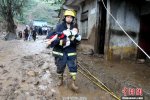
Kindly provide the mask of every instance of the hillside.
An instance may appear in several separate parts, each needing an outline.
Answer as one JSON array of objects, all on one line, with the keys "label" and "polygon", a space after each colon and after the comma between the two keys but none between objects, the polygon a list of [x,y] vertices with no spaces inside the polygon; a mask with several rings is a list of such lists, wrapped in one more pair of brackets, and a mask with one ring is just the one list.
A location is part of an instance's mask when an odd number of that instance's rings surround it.
[{"label": "hillside", "polygon": [[23,11],[23,15],[21,17],[19,16],[15,18],[17,19],[19,23],[28,24],[32,21],[35,20],[39,20],[46,21],[51,25],[53,26],[56,25],[56,24],[58,20],[57,15],[58,17],[58,10],[60,9],[61,5],[62,4],[52,4],[52,1],[54,0],[49,0],[51,1],[47,2],[43,0],[42,1],[40,0],[32,0],[24,7]]}]

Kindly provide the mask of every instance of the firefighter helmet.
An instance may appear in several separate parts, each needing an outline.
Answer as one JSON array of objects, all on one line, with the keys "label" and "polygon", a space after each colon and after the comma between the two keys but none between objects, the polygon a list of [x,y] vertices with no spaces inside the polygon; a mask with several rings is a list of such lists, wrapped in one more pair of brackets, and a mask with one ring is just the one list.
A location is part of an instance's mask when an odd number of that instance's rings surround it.
[{"label": "firefighter helmet", "polygon": [[76,12],[73,10],[71,9],[69,9],[64,12],[64,16],[70,16],[75,17],[76,16]]}]

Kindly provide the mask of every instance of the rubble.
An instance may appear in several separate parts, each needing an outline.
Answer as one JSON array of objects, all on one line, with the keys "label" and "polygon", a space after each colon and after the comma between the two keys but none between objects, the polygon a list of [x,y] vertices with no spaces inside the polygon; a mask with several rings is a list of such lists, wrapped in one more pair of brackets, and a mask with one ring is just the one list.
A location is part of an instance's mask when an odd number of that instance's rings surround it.
[{"label": "rubble", "polygon": [[34,77],[36,76],[36,73],[33,71],[29,71],[28,70],[27,75]]}]

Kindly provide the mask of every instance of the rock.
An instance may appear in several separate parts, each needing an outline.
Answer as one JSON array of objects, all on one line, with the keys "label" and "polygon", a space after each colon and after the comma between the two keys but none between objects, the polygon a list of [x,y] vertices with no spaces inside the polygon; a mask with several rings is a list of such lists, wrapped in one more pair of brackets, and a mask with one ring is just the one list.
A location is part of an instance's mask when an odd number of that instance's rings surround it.
[{"label": "rock", "polygon": [[39,85],[39,89],[42,90],[46,90],[47,88],[47,86],[41,85]]},{"label": "rock", "polygon": [[2,89],[4,88],[0,87],[0,91],[2,91]]},{"label": "rock", "polygon": [[18,82],[18,79],[16,78],[13,80],[16,82]]},{"label": "rock", "polygon": [[33,84],[37,86],[38,84],[39,86],[39,83],[41,82],[37,81]]},{"label": "rock", "polygon": [[45,92],[45,96],[47,100],[56,100],[54,98],[56,95],[56,90],[52,88],[53,89],[48,89],[43,91],[43,90],[41,91]]},{"label": "rock", "polygon": [[11,80],[12,78],[13,77],[8,77],[7,80]]},{"label": "rock", "polygon": [[14,61],[18,59],[19,58],[15,58],[10,61]]},{"label": "rock", "polygon": [[56,90],[52,89],[51,88],[51,92],[56,93]]},{"label": "rock", "polygon": [[28,61],[32,61],[33,60],[33,56],[24,56],[23,59]]},{"label": "rock", "polygon": [[5,66],[4,65],[0,65],[0,68],[4,68]]},{"label": "rock", "polygon": [[40,79],[45,80],[49,79],[50,73],[48,73],[46,72],[42,77],[42,78]]},{"label": "rock", "polygon": [[50,71],[48,70],[46,70],[46,73],[50,74]]},{"label": "rock", "polygon": [[47,54],[51,54],[49,50],[46,50],[40,53]]},{"label": "rock", "polygon": [[48,63],[46,61],[42,66],[43,71],[44,70],[49,68]]},{"label": "rock", "polygon": [[36,76],[36,73],[33,71],[29,71],[28,70],[27,75],[34,77]]},{"label": "rock", "polygon": [[30,96],[34,96],[34,93],[30,93],[29,92]]},{"label": "rock", "polygon": [[22,80],[21,82],[25,82],[27,80],[23,79]]},{"label": "rock", "polygon": [[38,63],[38,67],[39,67],[43,66],[44,62],[45,61],[41,61],[39,62]]},{"label": "rock", "polygon": [[138,59],[137,62],[138,64],[142,64],[145,63],[145,59]]},{"label": "rock", "polygon": [[19,94],[20,92],[21,91],[17,90],[13,92],[16,94]]},{"label": "rock", "polygon": [[92,49],[88,49],[90,50],[85,51],[84,50],[82,54],[85,55],[94,55],[94,50]]},{"label": "rock", "polygon": [[29,95],[29,92],[25,92],[26,95]]},{"label": "rock", "polygon": [[7,70],[3,70],[3,73],[2,74],[8,73],[8,71]]}]

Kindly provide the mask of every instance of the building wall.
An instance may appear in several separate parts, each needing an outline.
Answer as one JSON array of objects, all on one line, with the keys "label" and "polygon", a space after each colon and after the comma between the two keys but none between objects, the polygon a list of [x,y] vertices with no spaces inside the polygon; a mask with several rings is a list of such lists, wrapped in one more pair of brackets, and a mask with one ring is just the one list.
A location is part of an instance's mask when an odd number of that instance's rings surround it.
[{"label": "building wall", "polygon": [[[137,54],[137,48],[133,42],[128,38],[120,28],[117,23],[113,20],[109,14],[107,13],[106,31],[105,36],[105,50],[104,54],[106,57],[106,59],[110,59],[117,58],[122,59],[127,58],[131,58],[131,57],[135,58]],[[140,28],[140,7],[136,0],[107,0],[107,7],[115,18],[117,19],[120,24],[129,35],[133,38],[136,43],[138,43],[138,40]],[[88,10],[88,18],[87,39],[83,39],[81,43],[81,48],[82,46],[84,50],[87,49],[95,49],[96,43],[97,30],[98,26],[97,26],[99,14],[101,14],[101,12],[99,12],[99,6],[97,2],[99,0],[85,0],[84,8],[82,4],[82,3],[78,4],[80,5],[80,8],[77,13],[77,21],[79,29],[80,34],[84,33],[82,31],[83,27],[84,28],[81,21],[81,16],[84,11]]]},{"label": "building wall", "polygon": [[[109,0],[107,1],[111,1],[107,3],[110,7],[110,11],[112,14],[117,20],[127,33],[132,37],[137,44],[138,42],[138,38],[140,26],[140,21],[139,17],[140,13],[140,10],[138,6],[134,0],[133,1],[127,0]],[[122,59],[127,58],[131,58],[131,57],[135,58],[137,53],[137,48],[133,43],[124,33],[115,21],[111,18],[109,14],[107,12],[107,17],[109,16],[109,20],[107,19],[107,25],[110,27],[107,27],[107,33],[105,33],[110,35],[106,35],[107,37],[106,43],[108,43],[109,47],[106,51],[107,58],[111,59],[116,58]]]},{"label": "building wall", "polygon": [[85,6],[83,7],[82,3],[80,6],[80,10],[79,10],[77,15],[78,19],[77,23],[78,22],[80,34],[82,34],[82,28],[84,28],[82,24],[81,19],[82,12],[89,10],[88,11],[88,23],[87,34],[87,38],[82,40],[82,44],[81,46],[85,49],[93,49],[94,51],[95,39],[95,35],[97,27],[96,28],[97,9],[97,4],[96,0],[85,0]]},{"label": "building wall", "polygon": [[143,15],[150,14],[150,1],[148,2],[144,2],[141,8],[141,15]]}]

